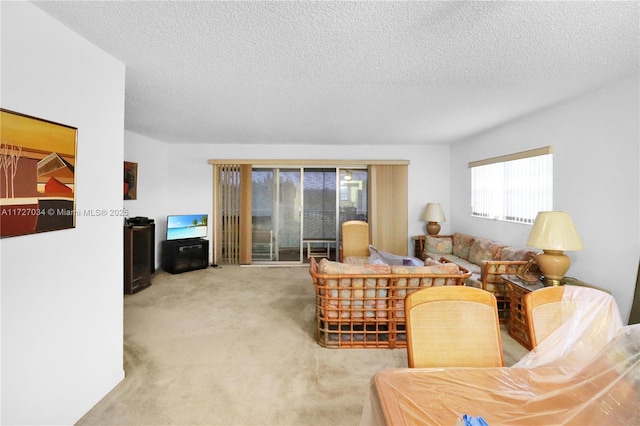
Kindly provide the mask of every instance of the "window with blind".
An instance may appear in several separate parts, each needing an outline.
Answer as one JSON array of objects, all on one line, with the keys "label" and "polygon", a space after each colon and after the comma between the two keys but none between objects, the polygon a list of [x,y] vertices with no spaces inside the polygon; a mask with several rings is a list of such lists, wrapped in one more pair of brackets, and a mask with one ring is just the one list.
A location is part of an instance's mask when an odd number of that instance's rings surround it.
[{"label": "window with blind", "polygon": [[468,163],[471,170],[471,196],[472,216],[504,221],[528,224],[533,224],[538,211],[553,210],[553,155],[552,146]]}]

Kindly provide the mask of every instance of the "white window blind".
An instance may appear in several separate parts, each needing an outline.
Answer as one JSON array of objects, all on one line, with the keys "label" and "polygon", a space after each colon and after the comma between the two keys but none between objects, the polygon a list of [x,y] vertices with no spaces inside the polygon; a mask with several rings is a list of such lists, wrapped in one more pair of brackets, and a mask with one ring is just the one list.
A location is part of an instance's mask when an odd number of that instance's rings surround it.
[{"label": "white window blind", "polygon": [[532,224],[538,212],[553,209],[553,158],[551,146],[539,149],[468,163],[471,170],[471,193],[472,216],[519,223]]}]

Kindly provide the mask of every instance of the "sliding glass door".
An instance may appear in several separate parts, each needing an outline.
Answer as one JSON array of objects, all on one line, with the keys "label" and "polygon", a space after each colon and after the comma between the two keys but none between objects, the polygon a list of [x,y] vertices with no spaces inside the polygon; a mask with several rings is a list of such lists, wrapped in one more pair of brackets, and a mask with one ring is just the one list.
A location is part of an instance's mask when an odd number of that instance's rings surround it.
[{"label": "sliding glass door", "polygon": [[251,247],[252,263],[275,262],[305,262],[311,257],[337,259],[340,242],[340,229],[343,222],[349,220],[368,220],[367,177],[368,173],[366,169],[340,169],[335,167],[277,168],[266,167],[260,168],[253,167],[252,174],[251,222],[252,226]]},{"label": "sliding glass door", "polygon": [[276,239],[277,257],[276,261],[285,262],[294,261],[298,262],[302,261],[301,236],[302,190],[301,169],[278,169],[278,184],[279,188],[277,200],[277,218],[278,218]]},{"label": "sliding glass door", "polygon": [[272,261],[276,259],[275,252],[275,227],[276,223],[275,216],[277,201],[276,169],[258,169],[254,168],[252,172],[252,215],[251,219],[252,227],[252,261]]},{"label": "sliding glass door", "polygon": [[368,221],[368,171],[365,169],[340,169],[339,193],[340,197],[339,203],[340,211],[339,221],[341,225],[344,221],[355,220]]},{"label": "sliding glass door", "polygon": [[[407,188],[408,184],[407,161],[355,162],[338,161],[343,167],[326,160],[301,160],[293,165],[291,160],[237,160],[230,162],[223,160],[209,160],[213,167],[213,261],[217,263],[241,264],[308,261],[309,256],[336,259],[341,239],[340,231],[342,223],[348,220],[362,220],[369,223],[371,244],[382,250],[402,255],[407,254]],[[316,238],[320,243],[307,243]]]},{"label": "sliding glass door", "polygon": [[303,210],[303,245],[304,255],[307,260],[310,256],[325,257],[336,260],[337,238],[338,233],[337,229],[336,188],[336,179],[337,175],[336,168],[305,168],[303,178],[304,195]]},{"label": "sliding glass door", "polygon": [[282,168],[253,168],[252,175],[252,262],[300,262],[302,258],[301,242],[302,180],[301,168],[286,169]]}]

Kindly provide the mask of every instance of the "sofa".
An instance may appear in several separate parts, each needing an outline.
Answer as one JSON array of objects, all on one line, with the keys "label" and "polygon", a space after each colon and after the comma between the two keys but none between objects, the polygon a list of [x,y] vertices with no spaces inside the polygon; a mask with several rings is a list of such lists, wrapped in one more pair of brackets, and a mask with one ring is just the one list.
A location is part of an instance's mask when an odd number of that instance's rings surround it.
[{"label": "sofa", "polygon": [[404,300],[407,295],[423,287],[450,285],[464,285],[464,281],[469,278],[471,274],[454,263],[443,263],[430,260],[423,266],[412,266],[380,264],[352,264],[332,261],[323,258],[319,263],[311,257],[309,270],[316,292],[316,315],[317,341],[321,346],[331,348],[406,348]]},{"label": "sofa", "polygon": [[455,263],[470,272],[471,276],[465,281],[466,285],[477,287],[492,292],[496,297],[498,305],[498,310],[501,323],[507,323],[509,319],[509,295],[504,281],[501,276],[505,274],[514,274],[521,271],[537,253],[527,248],[513,247],[491,240],[461,233],[455,233],[451,235],[426,235],[421,259],[432,259]]}]

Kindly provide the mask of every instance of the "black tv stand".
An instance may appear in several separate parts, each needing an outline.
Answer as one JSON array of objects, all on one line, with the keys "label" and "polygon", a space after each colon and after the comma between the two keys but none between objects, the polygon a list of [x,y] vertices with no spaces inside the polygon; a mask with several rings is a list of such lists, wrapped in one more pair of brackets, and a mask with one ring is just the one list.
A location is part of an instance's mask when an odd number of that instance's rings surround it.
[{"label": "black tv stand", "polygon": [[168,240],[162,241],[162,268],[167,272],[175,274],[200,269],[204,269],[208,267],[209,247],[209,242],[205,239],[186,239],[182,240]]}]

